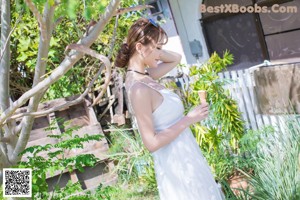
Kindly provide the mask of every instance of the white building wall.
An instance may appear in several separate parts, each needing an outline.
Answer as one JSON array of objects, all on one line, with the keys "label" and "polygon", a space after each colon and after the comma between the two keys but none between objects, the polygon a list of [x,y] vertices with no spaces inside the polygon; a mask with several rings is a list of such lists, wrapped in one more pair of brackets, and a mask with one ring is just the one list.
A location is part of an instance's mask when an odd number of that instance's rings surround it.
[{"label": "white building wall", "polygon": [[177,29],[182,45],[185,54],[186,60],[186,64],[192,64],[197,63],[196,58],[192,54],[190,49],[189,42],[195,39],[200,41],[203,51],[203,55],[199,58],[198,62],[202,63],[202,62],[206,61],[209,57],[207,48],[203,34],[201,25],[199,21],[201,17],[200,10],[200,6],[203,0],[169,0],[169,2]]},{"label": "white building wall", "polygon": [[[167,44],[163,46],[163,49],[174,51],[181,54],[182,56],[181,63],[186,64],[188,63],[186,57],[186,53],[182,45],[181,39],[177,31],[173,16],[169,4],[168,0],[147,0],[146,3],[149,4],[158,1],[161,7],[162,11],[161,13],[152,15],[150,9],[147,9],[145,13],[143,14],[147,15],[144,17],[148,17],[153,19],[160,24],[160,25],[166,32],[168,36],[168,42]],[[167,74],[168,75],[174,76],[178,73],[177,69],[173,69],[172,71]],[[163,20],[158,20],[161,19]]]}]

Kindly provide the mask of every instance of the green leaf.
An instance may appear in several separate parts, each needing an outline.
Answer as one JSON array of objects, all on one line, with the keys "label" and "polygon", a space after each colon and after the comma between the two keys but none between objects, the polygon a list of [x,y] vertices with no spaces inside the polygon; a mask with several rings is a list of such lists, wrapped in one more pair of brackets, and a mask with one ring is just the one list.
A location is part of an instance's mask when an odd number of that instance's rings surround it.
[{"label": "green leaf", "polygon": [[87,9],[84,10],[83,16],[84,16],[86,20],[90,20],[92,15],[92,8],[89,6],[85,8]]},{"label": "green leaf", "polygon": [[55,0],[48,0],[50,6],[54,6],[55,4]]},{"label": "green leaf", "polygon": [[19,38],[18,51],[21,53],[25,51],[28,50],[28,49],[30,45],[31,39],[29,37],[25,37],[20,39]]},{"label": "green leaf", "polygon": [[19,56],[17,57],[17,61],[22,62],[26,61],[28,57],[28,56],[25,52],[21,52]]},{"label": "green leaf", "polygon": [[70,18],[71,19],[75,19],[76,17],[77,2],[73,0],[68,0],[68,2],[67,13]]}]

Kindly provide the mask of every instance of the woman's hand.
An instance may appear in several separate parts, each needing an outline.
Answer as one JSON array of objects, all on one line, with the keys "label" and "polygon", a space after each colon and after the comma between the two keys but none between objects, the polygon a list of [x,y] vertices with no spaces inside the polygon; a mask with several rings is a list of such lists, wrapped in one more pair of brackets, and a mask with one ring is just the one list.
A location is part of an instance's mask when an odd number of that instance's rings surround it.
[{"label": "woman's hand", "polygon": [[196,106],[193,110],[189,112],[186,116],[187,117],[190,124],[190,125],[200,121],[206,118],[207,118],[207,117],[209,113],[209,104],[206,102],[204,102],[200,105]]}]

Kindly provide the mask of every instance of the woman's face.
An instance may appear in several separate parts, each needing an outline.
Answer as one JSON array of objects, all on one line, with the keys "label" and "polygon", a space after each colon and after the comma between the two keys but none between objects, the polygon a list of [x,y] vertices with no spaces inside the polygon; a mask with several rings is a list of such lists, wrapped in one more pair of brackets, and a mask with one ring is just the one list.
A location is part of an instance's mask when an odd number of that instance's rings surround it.
[{"label": "woman's face", "polygon": [[162,45],[158,44],[149,44],[151,45],[144,46],[143,57],[144,55],[144,63],[150,67],[153,68],[157,67],[158,61],[160,60],[160,56]]}]

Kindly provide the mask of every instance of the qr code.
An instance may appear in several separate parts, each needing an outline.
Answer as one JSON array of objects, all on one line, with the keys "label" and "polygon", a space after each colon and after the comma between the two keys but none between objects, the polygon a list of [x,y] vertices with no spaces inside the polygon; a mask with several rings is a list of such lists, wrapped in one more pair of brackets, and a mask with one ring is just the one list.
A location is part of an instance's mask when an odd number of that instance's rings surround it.
[{"label": "qr code", "polygon": [[3,197],[31,197],[32,193],[32,171],[31,169],[17,168],[4,168],[3,171]]}]

